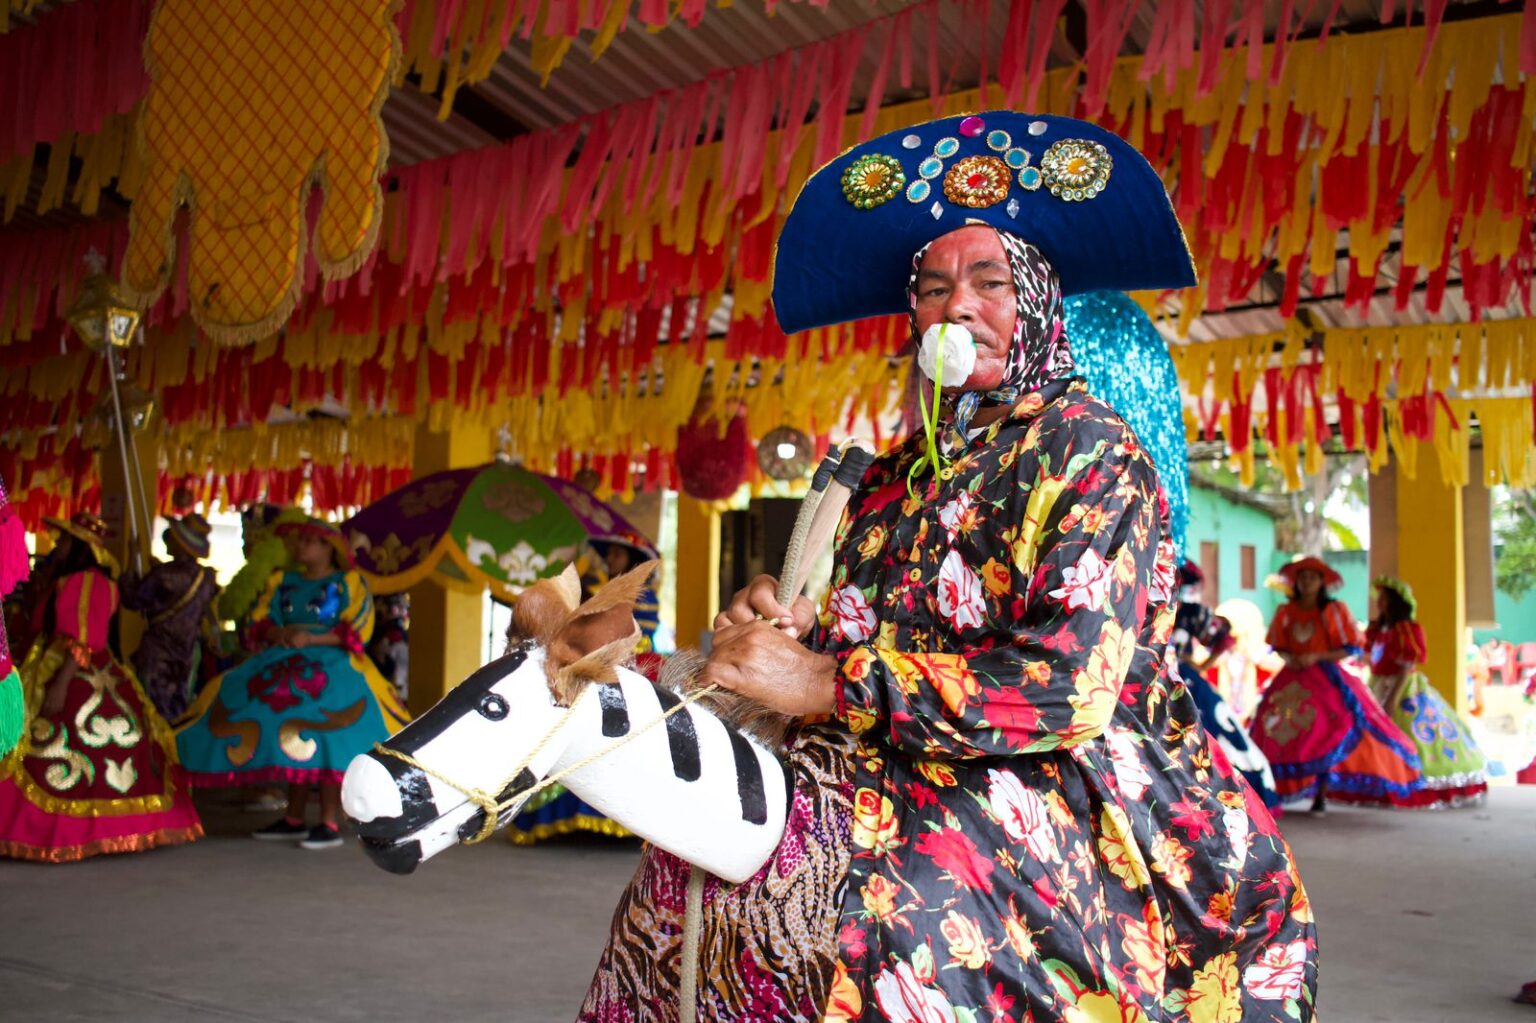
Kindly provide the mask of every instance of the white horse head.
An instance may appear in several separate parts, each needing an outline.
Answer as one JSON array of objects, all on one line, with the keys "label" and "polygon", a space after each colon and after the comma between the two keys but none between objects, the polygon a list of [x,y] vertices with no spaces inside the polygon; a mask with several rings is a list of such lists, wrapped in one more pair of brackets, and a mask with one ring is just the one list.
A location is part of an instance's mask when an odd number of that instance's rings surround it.
[{"label": "white horse head", "polygon": [[384,869],[411,873],[422,861],[453,845],[487,834],[486,798],[495,802],[497,828],[512,818],[540,782],[554,773],[579,797],[640,836],[729,880],[746,880],[768,859],[783,833],[789,788],[782,768],[767,745],[623,666],[638,636],[632,605],[651,568],[643,566],[609,583],[591,600],[578,606],[579,585],[573,571],[530,587],[515,606],[510,651],[464,680],[436,706],[373,752],[355,758],[346,773],[341,799],[369,855]]}]

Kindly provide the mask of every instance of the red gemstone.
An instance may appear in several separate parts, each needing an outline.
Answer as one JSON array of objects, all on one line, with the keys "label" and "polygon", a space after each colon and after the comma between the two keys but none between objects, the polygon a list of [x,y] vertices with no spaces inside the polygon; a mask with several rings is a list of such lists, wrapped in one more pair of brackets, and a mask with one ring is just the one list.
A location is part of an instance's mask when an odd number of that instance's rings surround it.
[{"label": "red gemstone", "polygon": [[967,179],[968,188],[979,189],[986,187],[989,183],[989,178],[985,173],[977,172],[970,175]]}]

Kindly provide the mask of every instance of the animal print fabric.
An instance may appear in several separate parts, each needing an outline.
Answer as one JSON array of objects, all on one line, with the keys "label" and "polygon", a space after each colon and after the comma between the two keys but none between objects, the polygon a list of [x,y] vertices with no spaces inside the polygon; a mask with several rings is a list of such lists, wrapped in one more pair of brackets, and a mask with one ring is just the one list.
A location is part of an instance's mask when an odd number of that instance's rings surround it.
[{"label": "animal print fabric", "polygon": [[[811,727],[792,742],[784,758],[794,784],[785,837],[771,862],[745,884],[732,885],[710,876],[705,883],[699,969],[698,1020],[817,1022],[831,994],[837,950],[836,927],[851,850],[853,739],[844,729]],[[647,844],[636,873],[617,906],[609,939],[578,1018],[579,1023],[665,1023],[679,1018],[678,995],[685,902],[690,866],[676,857]]]}]

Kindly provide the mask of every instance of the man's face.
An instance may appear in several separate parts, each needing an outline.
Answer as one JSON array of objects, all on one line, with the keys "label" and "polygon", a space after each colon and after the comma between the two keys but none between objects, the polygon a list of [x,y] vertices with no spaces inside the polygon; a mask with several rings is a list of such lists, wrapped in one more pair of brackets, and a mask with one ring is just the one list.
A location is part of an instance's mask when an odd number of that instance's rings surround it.
[{"label": "man's face", "polygon": [[977,361],[969,378],[956,391],[990,391],[1002,383],[1017,320],[1016,292],[1009,263],[1000,238],[993,229],[973,224],[935,239],[923,257],[917,280],[916,322],[920,336],[936,323],[965,325],[976,342]]}]

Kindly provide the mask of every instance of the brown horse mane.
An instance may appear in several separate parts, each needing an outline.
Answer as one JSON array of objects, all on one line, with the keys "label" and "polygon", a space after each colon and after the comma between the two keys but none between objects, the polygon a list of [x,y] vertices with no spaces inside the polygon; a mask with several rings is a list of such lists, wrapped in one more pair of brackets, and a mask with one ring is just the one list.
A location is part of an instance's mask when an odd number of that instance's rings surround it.
[{"label": "brown horse mane", "polygon": [[[617,666],[635,668],[634,651],[640,632],[633,616],[634,604],[657,564],[653,560],[630,570],[601,587],[589,600],[579,603],[580,583],[574,566],[570,566],[560,575],[534,583],[518,597],[507,634],[508,648],[530,644],[545,646],[545,675],[557,705],[570,706],[592,682],[614,682]],[[698,698],[699,703],[724,722],[774,748],[781,746],[791,719],[732,691],[716,689]],[[707,658],[697,650],[687,649],[668,657],[656,684],[684,697],[701,688],[700,676]]]}]

